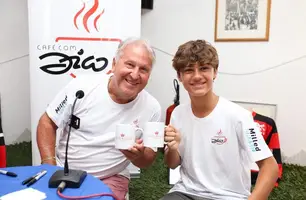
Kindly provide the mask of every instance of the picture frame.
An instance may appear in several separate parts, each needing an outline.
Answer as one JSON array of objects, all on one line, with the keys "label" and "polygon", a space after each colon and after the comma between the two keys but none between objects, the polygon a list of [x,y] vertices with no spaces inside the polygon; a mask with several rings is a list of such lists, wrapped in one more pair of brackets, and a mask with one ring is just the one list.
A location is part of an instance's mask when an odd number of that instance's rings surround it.
[{"label": "picture frame", "polygon": [[260,114],[271,118],[276,121],[277,111],[277,105],[275,104],[261,103],[253,102],[237,101],[233,100],[232,102],[233,102],[239,105],[248,110],[252,110]]},{"label": "picture frame", "polygon": [[215,15],[215,31],[214,38],[215,42],[236,42],[259,41],[269,41],[270,25],[271,0],[216,0]]}]

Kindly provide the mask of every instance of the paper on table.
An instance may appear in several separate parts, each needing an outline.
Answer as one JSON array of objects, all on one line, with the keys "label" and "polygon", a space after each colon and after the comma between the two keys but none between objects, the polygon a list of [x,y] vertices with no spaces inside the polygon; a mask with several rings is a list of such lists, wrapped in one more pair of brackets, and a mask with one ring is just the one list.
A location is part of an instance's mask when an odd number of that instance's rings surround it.
[{"label": "paper on table", "polygon": [[25,189],[10,193],[5,195],[1,197],[0,196],[0,200],[22,200],[26,199],[37,200],[42,200],[46,199],[46,197],[45,193],[39,191],[32,188],[29,188]]}]

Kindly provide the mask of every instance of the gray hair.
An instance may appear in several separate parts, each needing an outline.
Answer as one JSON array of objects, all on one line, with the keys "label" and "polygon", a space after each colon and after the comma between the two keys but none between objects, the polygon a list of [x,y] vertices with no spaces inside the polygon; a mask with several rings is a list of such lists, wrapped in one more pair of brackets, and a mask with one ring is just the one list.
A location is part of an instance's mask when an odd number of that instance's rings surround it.
[{"label": "gray hair", "polygon": [[135,37],[130,37],[120,43],[116,51],[115,58],[116,61],[118,61],[122,55],[123,53],[123,51],[128,44],[140,43],[140,44],[144,46],[149,53],[150,54],[150,58],[152,62],[152,66],[155,63],[156,59],[155,51],[154,50],[147,40]]}]

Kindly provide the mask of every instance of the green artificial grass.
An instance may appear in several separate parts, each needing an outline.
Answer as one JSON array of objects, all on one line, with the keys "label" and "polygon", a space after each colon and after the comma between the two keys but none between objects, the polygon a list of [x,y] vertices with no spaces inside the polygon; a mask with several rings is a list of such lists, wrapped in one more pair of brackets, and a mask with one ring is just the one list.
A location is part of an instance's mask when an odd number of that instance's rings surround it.
[{"label": "green artificial grass", "polygon": [[[170,188],[168,184],[168,170],[163,163],[163,157],[162,153],[159,153],[157,159],[151,167],[147,169],[143,169],[141,173],[141,177],[138,179],[132,179],[130,186],[130,200],[157,200],[167,193]],[[280,184],[278,188],[275,188],[269,198],[269,200],[306,200],[306,167],[288,164],[284,164],[284,168],[283,179]],[[18,166],[31,165],[32,160],[31,155],[31,142],[24,142],[19,144],[9,145],[7,147],[8,166]]]},{"label": "green artificial grass", "polygon": [[[170,186],[168,184],[168,171],[163,162],[163,155],[160,153],[154,164],[148,169],[142,170],[140,179],[133,179],[130,186],[130,194],[131,200],[157,200],[170,190]],[[303,167],[295,165],[284,164],[283,182],[281,180],[279,187],[274,189],[270,195],[269,200],[306,200],[306,167]]]},{"label": "green artificial grass", "polygon": [[7,154],[7,166],[27,166],[32,165],[32,157],[31,142],[23,142],[21,143],[12,145],[8,145],[6,146]]}]

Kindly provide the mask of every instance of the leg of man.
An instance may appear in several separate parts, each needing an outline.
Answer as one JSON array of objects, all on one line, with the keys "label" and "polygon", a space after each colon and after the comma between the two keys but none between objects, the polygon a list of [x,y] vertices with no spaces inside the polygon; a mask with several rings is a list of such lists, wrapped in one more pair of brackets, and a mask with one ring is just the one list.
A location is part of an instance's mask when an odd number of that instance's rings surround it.
[{"label": "leg of man", "polygon": [[165,196],[160,199],[161,200],[210,200],[208,199],[192,195],[186,194],[179,192],[172,192],[165,195]]},{"label": "leg of man", "polygon": [[129,185],[129,179],[123,176],[119,175],[115,175],[104,179],[102,179],[103,183],[104,183],[111,189],[114,194],[118,199],[119,200],[125,200],[125,197],[128,191]]},{"label": "leg of man", "polygon": [[180,192],[172,192],[165,195],[165,196],[160,199],[161,200],[193,200],[193,199],[184,194]]}]

